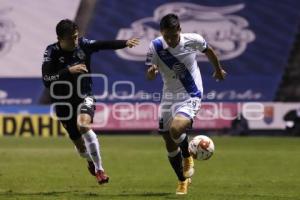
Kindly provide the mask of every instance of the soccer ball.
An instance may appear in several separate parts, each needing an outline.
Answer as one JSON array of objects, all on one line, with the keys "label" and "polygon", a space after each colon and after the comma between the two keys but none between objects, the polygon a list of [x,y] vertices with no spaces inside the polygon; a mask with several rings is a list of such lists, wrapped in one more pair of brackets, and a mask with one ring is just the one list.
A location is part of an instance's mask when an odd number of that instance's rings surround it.
[{"label": "soccer ball", "polygon": [[201,160],[207,160],[212,156],[215,149],[212,139],[204,135],[199,135],[195,137],[189,142],[189,149],[190,153],[194,159]]}]

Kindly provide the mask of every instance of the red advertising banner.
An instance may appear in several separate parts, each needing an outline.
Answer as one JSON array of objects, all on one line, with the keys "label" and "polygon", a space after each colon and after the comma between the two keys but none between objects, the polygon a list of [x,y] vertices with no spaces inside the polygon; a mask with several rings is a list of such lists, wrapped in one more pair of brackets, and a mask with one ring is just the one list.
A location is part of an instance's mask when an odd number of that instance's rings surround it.
[{"label": "red advertising banner", "polygon": [[[230,128],[233,120],[243,115],[244,118],[248,123],[250,129],[283,130],[286,126],[285,116],[290,112],[294,110],[300,113],[300,103],[271,103],[250,102],[246,103],[203,103],[200,110],[194,120],[193,129],[217,129]],[[94,128],[100,130],[121,130],[119,131],[128,130],[157,130],[159,118],[158,116],[159,104],[149,103],[123,103],[109,104],[99,103],[96,112],[94,119]]]},{"label": "red advertising banner", "polygon": [[[93,127],[96,129],[115,130],[154,130],[158,128],[158,115],[159,105],[151,103],[118,103],[111,105],[104,104],[100,103],[101,104],[97,104],[97,108],[95,114]],[[241,105],[233,103],[222,104],[222,103],[206,103],[201,106],[201,110],[197,115],[194,121],[194,128],[199,129],[216,129],[229,128],[231,125],[231,121],[237,117],[238,110]]]}]

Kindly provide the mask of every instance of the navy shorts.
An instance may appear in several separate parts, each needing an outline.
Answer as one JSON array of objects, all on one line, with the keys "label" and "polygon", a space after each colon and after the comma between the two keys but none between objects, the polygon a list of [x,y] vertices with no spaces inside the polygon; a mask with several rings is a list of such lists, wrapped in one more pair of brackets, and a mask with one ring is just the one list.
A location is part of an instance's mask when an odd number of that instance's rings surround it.
[{"label": "navy shorts", "polygon": [[95,99],[91,97],[86,97],[81,104],[70,104],[69,106],[65,105],[59,105],[55,106],[56,112],[56,114],[62,124],[66,130],[69,136],[72,140],[76,140],[80,138],[81,136],[77,126],[77,116],[80,114],[87,114],[91,117],[92,121],[94,116],[95,110]]}]

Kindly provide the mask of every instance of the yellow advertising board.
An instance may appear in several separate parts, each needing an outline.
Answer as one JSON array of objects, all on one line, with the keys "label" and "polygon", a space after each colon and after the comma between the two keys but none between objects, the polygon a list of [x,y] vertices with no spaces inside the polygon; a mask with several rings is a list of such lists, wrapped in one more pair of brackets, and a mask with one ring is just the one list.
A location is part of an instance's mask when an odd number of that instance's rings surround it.
[{"label": "yellow advertising board", "polygon": [[39,115],[37,114],[30,115],[26,114],[14,114],[10,115],[6,114],[7,115],[0,115],[0,136],[13,136],[30,137],[32,136],[51,137],[66,136],[67,134],[66,130],[63,127],[61,123],[51,117],[50,115],[44,114]]}]

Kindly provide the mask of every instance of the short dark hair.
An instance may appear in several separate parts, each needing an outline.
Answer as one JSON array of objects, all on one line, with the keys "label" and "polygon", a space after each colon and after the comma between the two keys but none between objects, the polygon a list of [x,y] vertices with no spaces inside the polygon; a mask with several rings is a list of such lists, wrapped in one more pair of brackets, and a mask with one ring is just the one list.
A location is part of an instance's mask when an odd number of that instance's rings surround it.
[{"label": "short dark hair", "polygon": [[178,29],[180,28],[180,24],[178,16],[172,13],[166,15],[161,19],[160,24],[160,30],[169,29]]},{"label": "short dark hair", "polygon": [[78,30],[78,27],[76,23],[69,19],[64,19],[62,20],[57,24],[56,29],[56,33],[58,37],[62,38],[67,35],[71,35],[75,33],[76,30]]}]

